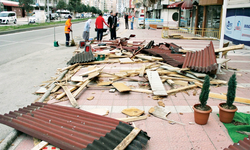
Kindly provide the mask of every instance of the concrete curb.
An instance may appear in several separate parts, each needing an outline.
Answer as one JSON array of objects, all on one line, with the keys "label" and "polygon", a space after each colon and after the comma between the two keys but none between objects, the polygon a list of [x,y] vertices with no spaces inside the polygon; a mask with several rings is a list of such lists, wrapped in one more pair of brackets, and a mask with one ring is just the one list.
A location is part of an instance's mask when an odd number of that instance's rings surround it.
[{"label": "concrete curb", "polygon": [[[21,131],[19,131],[15,129],[13,129],[13,130],[0,144],[0,150],[7,150],[9,147],[15,140],[20,132]],[[51,92],[54,88],[56,86],[53,82],[52,85],[50,87],[45,93],[38,101],[38,102],[42,102],[49,96]],[[68,71],[69,70],[65,70],[57,79],[57,80],[61,80],[65,75]],[[102,36],[104,36],[108,35],[108,33],[106,33]],[[116,31],[119,30],[119,27],[118,27]],[[96,37],[93,38],[96,39]],[[0,34],[1,36],[1,32]]]}]

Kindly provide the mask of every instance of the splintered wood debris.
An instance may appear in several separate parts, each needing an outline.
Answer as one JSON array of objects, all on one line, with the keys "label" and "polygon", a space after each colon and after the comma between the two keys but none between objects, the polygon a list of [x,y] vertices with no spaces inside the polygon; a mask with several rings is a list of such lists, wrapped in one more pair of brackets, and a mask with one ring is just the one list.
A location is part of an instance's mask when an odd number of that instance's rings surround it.
[{"label": "splintered wood debris", "polygon": [[[61,80],[57,80],[57,78],[53,77],[48,81],[44,82],[41,86],[43,86],[35,93],[43,93],[51,92],[48,100],[63,101],[69,100],[73,107],[79,108],[77,101],[84,92],[88,93],[88,88],[101,88],[102,91],[107,90],[108,93],[116,95],[119,94],[132,94],[135,92],[143,94],[146,94],[149,99],[158,101],[158,105],[164,107],[165,98],[168,96],[176,96],[176,94],[182,92],[186,95],[195,95],[199,94],[198,89],[202,88],[204,77],[208,74],[195,72],[189,68],[183,68],[175,67],[163,62],[164,58],[160,56],[152,56],[140,53],[146,47],[144,41],[136,43],[131,41],[126,45],[122,45],[121,43],[106,41],[107,45],[105,49],[97,46],[92,49],[95,56],[99,54],[105,54],[105,60],[94,61],[85,63],[77,63],[61,69],[59,68],[56,70],[61,73],[67,71],[67,72]],[[229,47],[215,50],[215,53],[222,52],[226,52],[237,49],[241,49],[245,45],[236,45],[238,46]],[[210,78],[210,84],[218,86],[227,84],[227,81]],[[98,95],[94,96],[89,95],[84,97],[84,100],[90,100],[95,101]],[[211,93],[210,97],[225,99],[225,96]],[[245,99],[236,99],[236,103],[237,101],[249,104],[249,100]],[[47,90],[53,83],[56,85],[51,91]],[[158,116],[157,115],[160,109],[156,107],[156,112],[151,114]],[[188,52],[185,50],[181,50],[178,52]],[[238,73],[237,75],[241,76],[243,75]],[[135,116],[140,116],[140,114],[136,114]],[[117,48],[110,47],[112,46]],[[131,118],[127,120],[133,119]]]}]

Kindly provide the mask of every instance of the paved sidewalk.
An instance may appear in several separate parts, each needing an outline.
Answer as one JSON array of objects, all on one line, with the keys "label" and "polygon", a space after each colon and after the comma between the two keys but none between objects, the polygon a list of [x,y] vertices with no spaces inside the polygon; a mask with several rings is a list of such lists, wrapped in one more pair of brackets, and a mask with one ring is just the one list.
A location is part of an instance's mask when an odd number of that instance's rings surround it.
[{"label": "paved sidewalk", "polygon": [[[197,90],[197,95],[193,95],[194,90],[189,90],[188,93],[181,92],[173,96],[169,96],[163,99],[166,106],[165,109],[171,111],[171,114],[167,118],[184,123],[185,126],[177,124],[171,124],[167,121],[150,116],[145,120],[135,122],[136,126],[148,133],[151,138],[144,150],[217,150],[226,148],[233,143],[228,134],[223,124],[219,120],[217,115],[218,111],[217,105],[223,101],[221,100],[209,98],[208,105],[212,106],[213,111],[210,115],[207,125],[201,125],[193,124],[194,120],[192,106],[199,101],[200,90]],[[126,108],[135,107],[142,110],[144,110],[147,115],[150,108],[157,105],[157,100],[153,100],[151,95],[142,93],[137,93],[133,92],[122,94],[118,92],[114,93],[109,93],[108,89],[100,89],[90,88],[82,94],[78,100],[81,109],[86,110],[94,108],[107,108],[109,111],[109,117],[116,118],[122,118],[127,117],[120,111]],[[120,28],[117,32],[117,37],[127,37],[131,34],[135,34],[136,38],[131,38],[131,40],[145,40],[148,42],[153,39],[156,43],[171,42],[183,47],[183,49],[198,50],[204,49],[209,44],[210,40],[192,40],[170,39],[161,39],[161,29],[153,30],[133,28],[135,30],[128,30],[124,29],[123,18],[121,18]],[[237,51],[229,53],[230,62],[228,63],[230,67],[234,67],[238,69],[237,74],[237,80],[238,84],[242,88],[237,88],[236,97],[250,98],[249,91],[250,93],[250,66],[248,65],[250,62],[250,50],[237,50]],[[21,135],[13,144],[14,146],[10,150],[26,150],[30,149],[34,146],[32,137],[25,135]],[[136,69],[141,68],[142,64],[111,64],[105,65],[104,71],[112,73],[119,71],[117,70]],[[238,108],[238,112],[249,113],[250,105],[234,103]],[[234,72],[230,70],[223,70],[224,74],[218,75],[218,79],[226,80],[227,81]],[[211,92],[220,93],[227,93],[227,86],[222,86],[220,87],[211,87]],[[71,106],[68,101],[58,103],[56,100],[51,100],[47,103],[54,103],[60,105]],[[219,48],[219,41],[213,41],[215,48]],[[85,100],[90,96],[95,96],[94,100],[90,101]],[[171,89],[166,83],[165,86],[166,90]],[[109,39],[109,35],[103,38],[105,39]],[[81,72],[76,73],[80,74]]]}]

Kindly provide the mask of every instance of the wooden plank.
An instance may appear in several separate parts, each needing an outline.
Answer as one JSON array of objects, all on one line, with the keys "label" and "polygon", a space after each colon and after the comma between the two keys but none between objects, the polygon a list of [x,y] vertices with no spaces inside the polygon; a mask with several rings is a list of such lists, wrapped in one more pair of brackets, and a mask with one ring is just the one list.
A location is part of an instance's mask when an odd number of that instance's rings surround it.
[{"label": "wooden plank", "polygon": [[138,92],[143,93],[152,94],[153,93],[152,90],[142,89],[131,89],[132,92]]},{"label": "wooden plank", "polygon": [[112,84],[119,92],[126,92],[131,91],[131,89],[123,83],[121,82],[116,82]]},{"label": "wooden plank", "polygon": [[187,71],[187,73],[189,73],[197,77],[198,78],[205,78],[206,74],[204,73],[200,73],[191,71]]},{"label": "wooden plank", "polygon": [[56,85],[51,92],[52,93],[54,93],[58,91],[60,87],[59,85]]},{"label": "wooden plank", "polygon": [[175,83],[173,80],[169,79],[167,80],[166,80],[169,85],[171,85]]},{"label": "wooden plank", "polygon": [[107,86],[112,84],[114,82],[109,81],[107,82],[100,82],[99,81],[98,86]]},{"label": "wooden plank", "polygon": [[139,74],[139,77],[143,77],[144,75],[146,66],[144,65],[143,64]]},{"label": "wooden plank", "polygon": [[101,61],[96,61],[85,63],[80,63],[84,65],[85,64],[89,64],[87,65],[92,64],[99,64],[112,63],[119,63],[120,62],[119,59],[111,59],[107,60]]},{"label": "wooden plank", "polygon": [[75,63],[77,64],[71,65],[62,69],[60,69],[61,72],[67,70],[68,70],[75,67],[79,65],[79,63]]},{"label": "wooden plank", "polygon": [[157,71],[150,71],[148,70],[146,71],[147,73],[150,84],[151,87],[154,95],[163,96],[167,96],[167,93],[165,89]]},{"label": "wooden plank", "polygon": [[105,66],[102,66],[104,67],[94,69],[83,73],[79,74],[79,76],[85,76],[90,74],[91,73],[102,70]]},{"label": "wooden plank", "polygon": [[[99,75],[99,71],[103,69],[104,67],[101,69],[88,74],[88,78],[90,79],[95,77]],[[89,68],[88,66],[88,71],[91,71],[97,69],[96,66],[90,66]]]},{"label": "wooden plank", "polygon": [[123,64],[134,63],[134,61],[133,61],[129,58],[120,58],[119,60],[121,64]]},{"label": "wooden plank", "polygon": [[86,81],[74,92],[73,97],[75,98],[87,85],[90,81],[91,80],[88,80]]},{"label": "wooden plank", "polygon": [[41,141],[41,142],[31,149],[32,150],[40,150],[46,147],[49,143],[45,141]]},{"label": "wooden plank", "polygon": [[154,61],[162,61],[163,59],[163,58],[151,56],[147,56],[137,55],[135,57],[147,60]]},{"label": "wooden plank", "polygon": [[215,53],[228,51],[242,49],[244,48],[244,44],[238,44],[240,45],[236,45],[223,48],[215,49]]},{"label": "wooden plank", "polygon": [[195,88],[198,86],[194,84],[195,85],[184,86],[186,87],[182,87],[175,89],[169,90],[168,89],[167,94],[170,94],[178,92],[189,89]]},{"label": "wooden plank", "polygon": [[81,76],[72,76],[71,79],[71,81],[76,82],[83,82],[83,77]]},{"label": "wooden plank", "polygon": [[118,120],[126,122],[132,122],[136,121],[143,120],[147,119],[147,115],[143,115],[145,116],[134,117],[122,118],[115,118]]},{"label": "wooden plank", "polygon": [[[84,83],[82,82],[79,83],[75,85],[78,85],[70,88],[69,87],[69,91],[72,92],[77,89],[77,86],[80,86]],[[56,96],[56,99],[59,100],[65,96],[67,94],[64,92]],[[84,82],[86,81],[85,79]]]},{"label": "wooden plank", "polygon": [[134,139],[140,132],[141,130],[139,128],[135,128],[129,133],[130,134],[126,136],[121,143],[114,148],[114,150],[124,150]]},{"label": "wooden plank", "polygon": [[[214,98],[223,100],[227,100],[227,96],[225,95],[220,94],[216,93],[211,93],[210,91],[209,96],[210,98]],[[246,104],[250,104],[250,99],[238,97],[235,97],[235,101],[233,102],[237,102]]]},{"label": "wooden plank", "polygon": [[69,99],[71,104],[72,104],[73,107],[78,108],[79,108],[79,106],[77,102],[74,97],[70,91],[67,86],[62,86],[62,87]]},{"label": "wooden plank", "polygon": [[173,80],[174,82],[174,84],[183,85],[184,86],[188,86],[188,82],[187,81],[177,80]]},{"label": "wooden plank", "polygon": [[231,59],[220,58],[216,58],[217,64],[223,64],[231,60]]}]

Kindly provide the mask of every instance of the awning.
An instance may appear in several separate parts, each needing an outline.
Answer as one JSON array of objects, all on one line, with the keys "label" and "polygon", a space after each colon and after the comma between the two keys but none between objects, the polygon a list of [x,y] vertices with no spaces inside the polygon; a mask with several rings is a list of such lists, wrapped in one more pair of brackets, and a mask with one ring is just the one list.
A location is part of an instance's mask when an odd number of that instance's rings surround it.
[{"label": "awning", "polygon": [[16,2],[8,2],[4,1],[4,3],[2,0],[3,5],[6,6],[12,6],[19,7],[18,3]]},{"label": "awning", "polygon": [[179,7],[184,3],[182,2],[178,2],[171,4],[166,7],[168,8],[174,8]]},{"label": "awning", "polygon": [[192,1],[190,0],[185,0],[183,4],[181,5],[181,9],[192,9],[193,7]]}]

